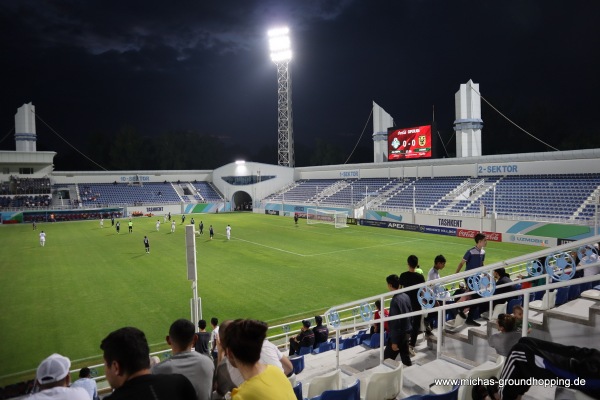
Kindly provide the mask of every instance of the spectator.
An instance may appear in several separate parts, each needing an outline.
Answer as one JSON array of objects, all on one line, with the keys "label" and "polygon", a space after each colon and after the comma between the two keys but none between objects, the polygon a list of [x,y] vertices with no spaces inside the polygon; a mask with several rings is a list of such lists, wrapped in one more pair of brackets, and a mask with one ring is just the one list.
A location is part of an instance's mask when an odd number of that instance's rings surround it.
[{"label": "spectator", "polygon": [[[510,385],[504,385],[500,387],[500,395],[503,400],[509,400],[518,399],[530,389],[532,378],[539,379],[552,379],[561,386],[566,386],[580,391],[596,399],[600,398],[600,353],[598,349],[567,346],[528,337],[524,337],[512,348],[505,362],[500,378],[503,381],[515,379],[516,384]],[[579,378],[579,384],[575,386],[575,379]]]},{"label": "spectator", "polygon": [[[515,305],[513,308],[513,315],[515,319],[515,330],[518,332],[522,332],[523,318],[523,309],[521,305]],[[531,333],[531,323],[528,323],[528,327],[527,334]]]},{"label": "spectator", "polygon": [[218,318],[212,316],[211,321],[212,330],[210,338],[211,348],[211,355],[215,364],[215,368],[216,368],[218,356],[218,349],[219,333]]},{"label": "spectator", "polygon": [[232,400],[252,399],[271,400],[295,400],[296,398],[289,381],[279,369],[271,365],[264,365],[259,362],[264,341],[266,337],[267,325],[261,321],[249,320],[237,320],[230,323],[225,332],[225,347],[228,359],[234,367],[238,368],[245,381],[237,388],[232,390]]},{"label": "spectator", "polygon": [[199,332],[195,335],[197,335],[197,339],[195,345],[195,350],[199,353],[204,354],[212,358],[209,350],[209,346],[211,334],[206,331],[207,322],[203,319],[198,321]]},{"label": "spectator", "polygon": [[172,350],[172,356],[152,368],[152,374],[181,374],[188,378],[193,385],[197,395],[197,400],[210,400],[212,393],[212,380],[215,368],[212,359],[208,356],[192,350],[196,337],[194,324],[186,319],[179,319],[172,323],[166,340]]},{"label": "spectator", "polygon": [[313,347],[315,339],[314,332],[310,328],[310,321],[306,320],[303,320],[301,330],[297,336],[290,338],[290,346],[289,355],[290,357],[299,352],[300,347]]},{"label": "spectator", "polygon": [[28,398],[34,400],[50,399],[73,400],[90,400],[88,393],[82,387],[69,388],[70,378],[69,371],[71,363],[68,358],[56,353],[55,353],[42,361],[38,367],[36,373],[36,383],[40,385],[40,391]]},{"label": "spectator", "polygon": [[222,399],[229,392],[238,386],[232,381],[229,371],[231,365],[228,360],[224,346],[225,341],[224,338],[227,327],[232,321],[230,319],[222,322],[218,329],[219,337],[217,344],[219,348],[218,353],[218,360],[214,360],[217,364],[213,381],[213,390],[214,388],[213,398]]},{"label": "spectator", "polygon": [[[485,257],[485,250],[484,248],[487,244],[487,237],[482,233],[477,233],[474,238],[476,245],[467,251],[463,257],[456,270],[456,273],[459,273],[463,266],[466,264],[466,271],[467,271],[479,268],[484,265]],[[474,315],[479,313],[479,304],[474,304],[470,306],[470,311],[467,318],[463,310],[458,311],[461,317],[466,319],[466,324],[473,326],[480,326],[480,324],[474,320]],[[480,298],[481,296],[474,292],[471,296],[472,299]],[[465,283],[467,280],[465,277]]]},{"label": "spectator", "polygon": [[491,335],[488,341],[490,346],[495,349],[498,354],[507,357],[511,348],[517,343],[521,336],[521,332],[516,331],[515,326],[516,328],[515,318],[510,314],[498,314],[497,327],[500,332],[495,334]]},{"label": "spectator", "polygon": [[[374,314],[374,320],[380,319],[381,317],[381,301],[376,299],[375,304],[376,310]],[[372,336],[373,333],[379,333],[380,329],[380,323],[376,323],[371,326],[370,332]],[[386,322],[384,322],[384,331],[389,334],[389,324],[386,320]],[[389,312],[388,310],[384,308],[383,311],[384,318],[389,316]]]},{"label": "spectator", "polygon": [[70,387],[80,387],[87,391],[90,396],[91,400],[99,400],[97,389],[97,384],[95,380],[91,378],[91,370],[87,367],[82,367],[79,373],[79,379],[74,382]]},{"label": "spectator", "polygon": [[103,399],[118,400],[122,399],[133,400],[193,400],[197,398],[194,388],[188,379],[179,374],[165,375],[153,375],[150,370],[149,347],[144,333],[135,327],[125,327],[112,332],[107,337],[103,339],[100,346],[103,352],[106,379],[114,390],[112,394]]},{"label": "spectator", "polygon": [[317,315],[315,319],[316,326],[312,330],[314,334],[314,343],[313,348],[319,347],[319,344],[327,342],[329,338],[329,331],[327,327],[323,325],[323,320],[321,316]]},{"label": "spectator", "polygon": [[[414,255],[410,255],[407,260],[408,271],[402,273],[399,278],[400,286],[403,288],[414,286],[425,282],[423,274],[414,271],[419,267],[418,257]],[[417,315],[412,317],[411,326],[412,324],[412,330],[409,351],[412,357],[415,355],[414,348],[416,345],[417,338],[420,330],[422,315]],[[406,292],[410,299],[411,303],[411,307],[413,311],[421,310],[421,306],[418,299],[418,288],[410,291]],[[430,329],[425,332],[428,336],[432,334]]]},{"label": "spectator", "polygon": [[[412,331],[411,318],[401,318],[389,322],[390,334],[384,353],[384,359],[390,358],[395,360],[399,353],[401,357],[402,363],[407,366],[411,366],[409,347],[410,333]],[[411,301],[406,293],[397,293],[391,298],[389,316],[391,317],[412,312]],[[398,275],[391,275],[386,278],[389,291],[394,291],[399,289],[400,284]]]}]

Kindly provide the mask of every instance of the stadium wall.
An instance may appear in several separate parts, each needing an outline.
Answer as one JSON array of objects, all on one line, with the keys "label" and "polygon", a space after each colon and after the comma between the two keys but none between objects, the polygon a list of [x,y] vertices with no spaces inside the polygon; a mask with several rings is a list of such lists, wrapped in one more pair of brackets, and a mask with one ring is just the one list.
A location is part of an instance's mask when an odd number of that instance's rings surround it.
[{"label": "stadium wall", "polygon": [[150,183],[175,182],[179,181],[184,182],[203,181],[212,182],[212,171],[204,170],[192,170],[184,171],[173,170],[169,171],[56,171],[52,173],[53,184],[69,184],[92,183],[109,183],[113,182],[124,183],[133,182]]}]

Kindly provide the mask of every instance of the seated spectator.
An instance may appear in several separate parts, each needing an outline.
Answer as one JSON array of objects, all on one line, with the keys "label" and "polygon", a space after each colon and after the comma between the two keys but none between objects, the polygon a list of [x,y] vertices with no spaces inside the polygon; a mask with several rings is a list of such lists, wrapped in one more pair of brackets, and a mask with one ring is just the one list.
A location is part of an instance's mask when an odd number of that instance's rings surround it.
[{"label": "seated spectator", "polygon": [[495,349],[498,354],[504,356],[508,356],[511,348],[517,343],[521,336],[521,332],[517,332],[515,329],[515,318],[510,314],[499,314],[497,321],[497,328],[501,332],[491,335],[488,341],[490,346]]},{"label": "seated spectator", "polygon": [[[596,252],[591,252],[591,255],[586,255],[582,257],[578,265],[579,266],[585,266],[589,264],[595,263],[600,259],[597,253],[599,250],[599,243],[592,244]],[[586,277],[596,275],[600,275],[600,264],[595,266],[591,266],[586,267],[583,271],[583,276]]]},{"label": "seated spectator", "polygon": [[40,385],[40,392],[34,394],[28,398],[33,400],[52,399],[77,400],[91,400],[85,389],[78,387],[72,388],[68,387],[70,382],[70,378],[69,371],[71,363],[68,358],[56,353],[55,353],[42,361],[38,367],[36,373],[36,383]]},{"label": "seated spectator", "polygon": [[112,394],[104,398],[105,400],[136,399],[143,400],[147,399],[160,400],[197,400],[196,391],[188,379],[181,374],[163,375],[153,375],[150,370],[149,349],[145,334],[137,328],[131,327],[125,327],[112,332],[102,340],[100,347],[103,351],[104,362],[106,379],[114,390]]},{"label": "seated spectator", "polygon": [[195,334],[197,335],[197,339],[195,345],[195,350],[199,353],[204,354],[211,357],[209,349],[209,346],[211,334],[206,331],[207,323],[204,319],[198,321],[199,332]]},{"label": "seated spectator", "polygon": [[[493,275],[496,281],[496,288],[493,295],[503,294],[511,292],[516,290],[515,285],[509,285],[502,287],[498,287],[498,286],[512,283],[510,276],[505,270],[505,268],[501,267],[493,270]],[[494,307],[498,304],[506,303],[515,297],[509,297],[507,298],[493,300],[492,303]],[[489,308],[489,303],[479,305],[481,311],[485,311],[492,312]]]},{"label": "seated spectator", "polygon": [[172,323],[166,340],[172,350],[172,356],[155,366],[151,370],[153,374],[181,374],[188,378],[193,385],[197,395],[197,400],[210,400],[212,393],[212,380],[214,372],[214,367],[213,360],[208,356],[192,350],[196,339],[195,328],[192,322],[185,319],[179,319]]},{"label": "seated spectator", "polygon": [[[522,332],[523,318],[523,310],[522,306],[516,304],[513,308],[513,316],[515,319],[515,330],[518,332]],[[528,323],[528,327],[527,334],[531,333],[531,323]]]},{"label": "seated spectator", "polygon": [[[376,299],[375,304],[376,310],[374,314],[374,320],[377,320],[381,318],[381,301]],[[371,326],[370,331],[371,334],[375,333],[379,333],[380,329],[380,323],[376,323]],[[389,334],[389,324],[386,320],[386,322],[384,322],[384,331]],[[383,311],[384,318],[389,316],[389,312],[388,310],[384,308]]]},{"label": "seated spectator", "polygon": [[91,400],[99,400],[97,389],[97,384],[95,380],[91,378],[91,370],[87,367],[83,367],[79,373],[79,379],[74,382],[70,387],[80,387],[86,390],[90,396]]},{"label": "seated spectator", "polygon": [[[511,400],[518,399],[528,391],[534,378],[538,380],[547,379],[552,379],[560,386],[578,390],[596,399],[600,398],[600,353],[598,349],[569,346],[545,341],[528,337],[524,337],[512,348],[506,360],[500,377],[501,381],[511,380],[514,384],[501,386],[498,391],[503,400]],[[575,383],[576,378],[580,378],[577,385]]]},{"label": "seated spectator", "polygon": [[290,346],[289,355],[290,357],[299,352],[300,347],[312,347],[314,344],[315,336],[312,330],[310,330],[310,321],[304,319],[302,322],[301,332],[297,336],[290,338]]},{"label": "seated spectator", "polygon": [[232,391],[232,400],[252,399],[271,400],[295,400],[296,398],[289,380],[279,369],[271,365],[266,365],[259,362],[264,341],[266,339],[267,325],[261,321],[249,320],[235,320],[228,325],[224,337],[225,341],[224,346],[228,359],[234,367],[238,368],[244,379],[243,383]]},{"label": "seated spectator", "polygon": [[327,342],[329,338],[329,331],[327,327],[323,325],[323,320],[321,316],[317,315],[315,318],[316,326],[312,330],[314,334],[314,343],[313,348],[319,347],[319,344],[322,343]]}]

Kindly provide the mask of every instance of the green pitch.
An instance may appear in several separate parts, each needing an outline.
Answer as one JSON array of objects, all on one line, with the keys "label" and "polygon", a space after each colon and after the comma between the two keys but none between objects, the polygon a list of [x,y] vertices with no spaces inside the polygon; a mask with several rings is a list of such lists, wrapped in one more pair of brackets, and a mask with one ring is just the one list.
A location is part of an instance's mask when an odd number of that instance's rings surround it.
[{"label": "green pitch", "polygon": [[[176,233],[170,233],[170,224],[161,224],[160,232],[155,229],[157,217],[134,217],[133,233],[129,234],[126,219],[121,219],[121,232],[118,236],[108,219],[101,230],[98,221],[40,224],[34,232],[31,225],[0,226],[0,305],[0,385],[31,378],[40,360],[56,351],[70,357],[75,367],[101,363],[99,343],[111,331],[124,326],[135,326],[145,331],[153,352],[167,347],[164,340],[171,322],[179,318],[190,318],[191,282],[187,281],[184,226],[176,215]],[[307,225],[304,219],[296,226],[291,218],[245,213],[193,215],[197,224],[204,220],[204,235],[196,235],[198,284],[204,319],[255,318],[274,324],[311,317],[335,305],[385,292],[387,275],[406,271],[406,257],[416,253],[426,274],[437,254],[442,254],[449,260],[442,275],[452,274],[466,250],[474,245],[474,240],[359,226],[337,229],[328,225]],[[489,242],[486,257],[487,264],[535,251],[536,247]],[[47,233],[46,247],[40,247],[38,235],[42,229]],[[150,239],[150,254],[145,253],[143,241],[144,234]],[[227,223],[233,228],[230,242],[224,237]],[[215,229],[215,239],[209,241],[208,230],[211,223]]]}]

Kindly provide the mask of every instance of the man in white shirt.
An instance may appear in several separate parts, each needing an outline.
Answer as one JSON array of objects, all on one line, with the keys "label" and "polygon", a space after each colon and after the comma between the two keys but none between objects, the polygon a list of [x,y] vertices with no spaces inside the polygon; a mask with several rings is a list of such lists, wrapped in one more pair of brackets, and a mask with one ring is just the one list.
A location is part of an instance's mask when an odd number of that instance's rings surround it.
[{"label": "man in white shirt", "polygon": [[88,393],[83,388],[79,387],[72,388],[68,387],[70,382],[70,378],[69,371],[71,363],[68,358],[56,353],[54,353],[40,363],[36,372],[36,382],[40,387],[40,391],[27,398],[33,400],[57,399],[66,400],[90,400]]},{"label": "man in white shirt", "polygon": [[95,380],[91,378],[91,370],[87,367],[83,367],[79,373],[79,379],[74,382],[71,386],[71,388],[80,387],[87,391],[90,396],[91,400],[99,400],[97,389],[97,384]]}]

